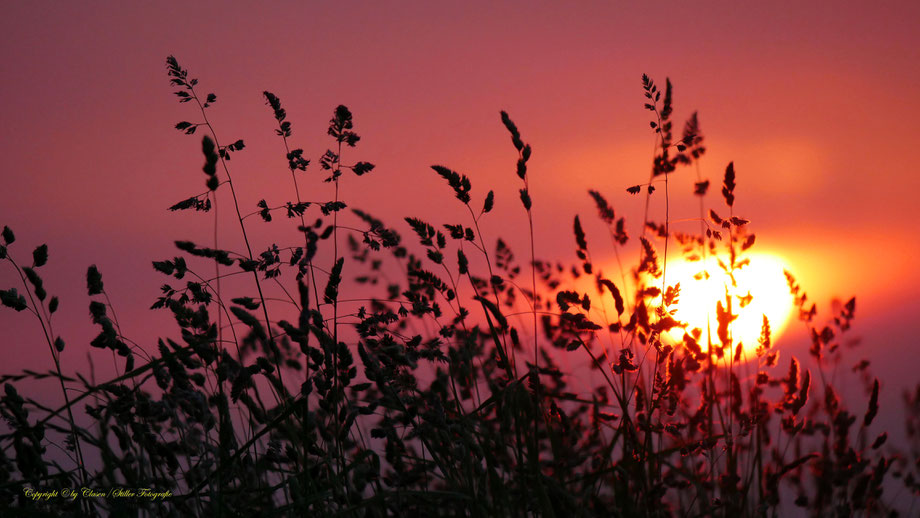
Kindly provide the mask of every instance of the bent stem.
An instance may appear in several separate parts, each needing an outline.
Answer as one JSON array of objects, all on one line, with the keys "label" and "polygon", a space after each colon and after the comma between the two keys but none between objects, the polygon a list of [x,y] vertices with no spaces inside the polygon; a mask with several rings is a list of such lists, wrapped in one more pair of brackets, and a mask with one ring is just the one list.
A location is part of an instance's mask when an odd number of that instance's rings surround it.
[{"label": "bent stem", "polygon": [[42,316],[43,308],[36,303],[23,271],[11,256],[7,254],[7,259],[13,266],[20,278],[32,306],[30,310],[38,319],[46,342],[52,357],[65,404],[71,435],[76,453],[81,481],[85,488],[88,478],[83,455],[72,410],[72,404],[66,387],[58,353],[55,347],[53,338],[50,333],[50,322],[46,323]]}]

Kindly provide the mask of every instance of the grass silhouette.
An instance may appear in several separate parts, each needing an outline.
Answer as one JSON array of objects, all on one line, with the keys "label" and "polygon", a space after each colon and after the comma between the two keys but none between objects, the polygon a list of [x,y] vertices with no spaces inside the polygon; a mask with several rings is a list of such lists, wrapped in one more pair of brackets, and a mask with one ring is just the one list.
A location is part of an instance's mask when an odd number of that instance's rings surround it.
[{"label": "grass silhouette", "polygon": [[[121,357],[121,374],[103,383],[64,373],[58,355],[66,345],[52,326],[59,299],[49,296],[38,271],[48,262],[48,246],[35,249],[30,267],[14,260],[14,233],[4,226],[0,257],[18,273],[23,285],[0,291],[3,305],[39,320],[55,370],[5,375],[0,408],[6,427],[0,435],[0,504],[23,515],[126,516],[782,516],[792,512],[813,516],[894,515],[906,511],[883,491],[900,484],[915,498],[918,491],[920,393],[908,396],[910,452],[894,450],[871,426],[879,412],[880,384],[863,360],[853,371],[865,385],[865,408],[848,409],[825,373],[843,362],[841,342],[855,315],[855,298],[842,305],[825,325],[792,274],[786,274],[799,318],[813,339],[809,358],[781,363],[766,315],[754,358],[732,337],[732,323],[745,298],[729,294],[712,309],[719,325],[706,333],[674,318],[681,286],[667,277],[675,243],[689,260],[719,255],[728,276],[744,268],[755,241],[747,220],[735,215],[736,172],[729,163],[721,180],[719,206],[707,208],[710,183],[699,172],[705,142],[694,112],[678,140],[673,134],[672,87],[643,76],[642,87],[656,142],[649,182],[624,189],[647,198],[641,235],[633,239],[603,193],[591,189],[588,198],[606,227],[621,272],[612,279],[596,268],[580,216],[574,218],[575,263],[566,267],[535,258],[535,230],[528,164],[534,153],[507,112],[499,115],[511,138],[530,241],[529,261],[523,267],[503,239],[491,246],[483,233],[496,200],[492,191],[475,202],[470,178],[443,165],[431,166],[469,213],[469,221],[436,225],[412,215],[405,218],[411,243],[396,229],[339,199],[339,185],[375,171],[371,162],[347,162],[343,153],[360,143],[351,111],[338,105],[328,125],[332,147],[318,161],[334,199],[305,201],[301,193],[311,161],[291,145],[293,130],[278,95],[262,94],[277,123],[293,188],[293,199],[274,205],[262,199],[250,213],[240,206],[231,176],[230,157],[246,148],[242,139],[226,145],[207,117],[217,95],[198,96],[198,82],[170,55],[166,70],[179,102],[193,104],[196,122],[180,121],[175,129],[201,138],[206,190],[169,208],[215,214],[213,243],[175,242],[181,255],[152,263],[168,280],[151,310],[171,312],[179,331],[172,337],[137,342],[124,336],[95,265],[86,272],[91,317],[100,332],[90,345]],[[699,234],[673,233],[668,210],[670,173],[696,166]],[[222,249],[216,191],[229,190],[245,250]],[[63,390],[64,404],[55,409],[18,393],[17,382],[53,380]],[[256,220],[291,226],[292,244],[273,244],[260,253],[250,241]],[[562,355],[583,355],[604,381],[586,391],[572,387],[581,373],[561,370]],[[648,200],[655,194],[666,198],[663,223],[653,222]],[[620,253],[632,244],[640,250],[638,265],[624,269]],[[102,491],[107,497],[54,495],[61,487]],[[675,327],[685,330],[679,343],[664,338]],[[109,494],[111,488],[135,489],[136,495]],[[585,291],[579,278],[589,278],[595,289]]]}]

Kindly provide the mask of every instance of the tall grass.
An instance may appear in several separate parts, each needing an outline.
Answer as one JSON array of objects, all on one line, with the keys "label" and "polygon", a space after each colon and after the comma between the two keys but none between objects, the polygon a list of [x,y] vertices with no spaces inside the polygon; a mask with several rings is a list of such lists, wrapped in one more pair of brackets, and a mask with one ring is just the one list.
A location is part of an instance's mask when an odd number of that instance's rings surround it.
[{"label": "tall grass", "polygon": [[[808,359],[781,359],[766,316],[754,358],[733,338],[733,322],[749,298],[729,294],[712,309],[719,322],[714,334],[674,318],[681,288],[667,273],[676,246],[688,261],[718,255],[729,277],[746,267],[755,240],[748,221],[736,215],[735,168],[729,163],[713,198],[699,166],[706,149],[696,113],[677,140],[673,135],[673,85],[641,79],[655,142],[649,182],[624,189],[646,197],[644,221],[636,241],[601,191],[588,193],[609,234],[611,248],[598,252],[577,215],[573,222],[576,261],[569,267],[537,259],[534,243],[547,238],[535,228],[528,163],[534,154],[507,112],[499,118],[510,134],[530,247],[528,262],[521,264],[505,241],[488,237],[495,194],[478,195],[468,177],[443,165],[431,166],[470,215],[467,221],[434,224],[410,214],[399,225],[412,239],[361,209],[349,209],[338,188],[361,189],[361,176],[375,172],[371,162],[346,160],[360,141],[351,111],[337,106],[327,126],[332,146],[319,160],[322,179],[334,189],[332,200],[304,200],[302,187],[317,180],[315,168],[293,144],[293,128],[279,97],[266,90],[267,116],[274,116],[292,188],[292,200],[241,207],[228,160],[246,147],[241,139],[226,145],[208,118],[217,95],[199,96],[198,82],[170,55],[166,70],[178,100],[195,107],[177,129],[201,140],[206,190],[169,208],[216,214],[211,246],[177,240],[180,255],[152,263],[169,280],[150,309],[172,313],[178,333],[135,341],[123,336],[95,265],[86,272],[91,316],[100,333],[90,344],[120,357],[120,375],[103,383],[65,372],[58,358],[65,345],[52,326],[58,298],[49,298],[38,271],[49,259],[45,244],[34,251],[29,268],[14,260],[16,235],[4,226],[0,256],[21,278],[21,285],[1,291],[3,306],[35,316],[51,351],[54,371],[7,374],[0,406],[6,428],[0,436],[0,504],[30,515],[131,516],[785,516],[794,511],[811,516],[897,515],[900,503],[883,492],[901,484],[912,498],[918,493],[918,445],[903,453],[885,444],[888,434],[874,429],[882,386],[861,361],[854,370],[866,384],[864,406],[850,410],[825,373],[845,361],[840,345],[855,315],[855,298],[845,303],[824,323],[791,273],[786,273],[799,318],[813,340]],[[684,174],[687,167],[697,168],[693,194],[700,202],[698,235],[671,231],[669,175]],[[234,238],[217,234],[217,195],[228,190],[244,251],[220,248]],[[62,388],[65,404],[55,409],[20,393],[15,384],[53,379]],[[290,226],[291,242],[257,249],[253,219]],[[583,356],[602,382],[583,390],[586,373],[559,368],[563,355]],[[909,396],[909,436],[918,441],[919,396]],[[598,254],[615,256],[620,271],[609,277],[593,263]],[[620,252],[637,241],[640,260],[633,268],[623,268]],[[648,200],[665,195],[663,221],[655,222]],[[64,497],[62,489],[102,491],[103,496]],[[251,277],[252,285],[220,281],[238,274]],[[107,493],[115,487],[138,494]]]}]

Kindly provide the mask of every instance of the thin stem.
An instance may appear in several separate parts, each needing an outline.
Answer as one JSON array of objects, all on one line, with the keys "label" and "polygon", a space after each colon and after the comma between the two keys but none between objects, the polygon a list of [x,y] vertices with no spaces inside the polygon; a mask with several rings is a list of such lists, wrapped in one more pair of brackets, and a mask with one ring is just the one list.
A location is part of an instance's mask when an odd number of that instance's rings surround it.
[{"label": "thin stem", "polygon": [[39,322],[54,363],[57,374],[57,376],[64,399],[68,415],[68,419],[71,429],[71,434],[77,455],[81,478],[81,482],[85,485],[87,482],[88,474],[86,470],[84,458],[78,436],[74,417],[72,412],[71,403],[65,384],[58,353],[54,345],[54,339],[49,333],[45,320],[38,311],[39,306],[36,303],[25,276],[22,270],[9,254],[7,259],[13,266],[17,272],[28,296],[36,317]]},{"label": "thin stem", "polygon": [[[248,258],[253,261],[253,253],[239,205],[237,194],[224,156],[220,154],[219,159],[226,176],[232,197],[235,210],[247,251]],[[253,275],[259,296],[269,338],[270,347],[274,354],[275,340],[261,284],[257,270],[253,270]],[[213,126],[208,119],[206,111],[200,100],[195,92],[193,87],[189,86],[190,91],[210,132],[218,149],[222,149],[219,139]],[[283,384],[281,364],[278,355],[273,354],[279,378]],[[276,394],[280,404],[286,404],[283,394]]]}]

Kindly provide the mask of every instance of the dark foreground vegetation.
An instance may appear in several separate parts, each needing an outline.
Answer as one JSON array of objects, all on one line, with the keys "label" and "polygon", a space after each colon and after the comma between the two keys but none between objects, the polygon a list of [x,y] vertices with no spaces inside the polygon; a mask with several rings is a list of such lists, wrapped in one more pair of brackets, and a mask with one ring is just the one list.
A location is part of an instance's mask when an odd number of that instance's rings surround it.
[{"label": "dark foreground vegetation", "polygon": [[[41,278],[50,250],[19,251],[13,231],[3,227],[0,258],[21,283],[1,291],[3,305],[36,322],[53,363],[51,371],[6,374],[0,406],[0,506],[15,516],[678,516],[905,516],[918,493],[920,394],[908,398],[913,451],[898,451],[872,425],[878,414],[880,385],[866,362],[845,358],[843,344],[855,312],[855,298],[821,317],[791,274],[787,274],[799,319],[813,337],[809,358],[780,356],[766,317],[756,354],[747,353],[731,334],[735,311],[750,301],[731,294],[712,308],[719,324],[707,334],[673,318],[681,287],[667,276],[668,259],[682,255],[692,260],[718,255],[729,275],[743,268],[755,240],[747,221],[737,215],[733,164],[711,184],[696,166],[706,150],[696,114],[690,117],[678,139],[672,121],[672,89],[643,76],[642,91],[657,144],[649,182],[615,191],[615,196],[698,196],[700,203],[698,234],[672,232],[667,214],[648,214],[632,236],[603,193],[591,190],[585,200],[610,231],[602,245],[590,244],[579,217],[574,217],[574,264],[552,264],[533,257],[534,230],[528,166],[533,151],[506,112],[500,120],[510,134],[509,171],[520,179],[519,199],[532,245],[524,253],[488,236],[494,192],[474,189],[466,176],[441,165],[431,167],[470,216],[464,221],[429,221],[411,216],[390,226],[338,198],[341,182],[356,190],[375,165],[351,158],[359,141],[349,109],[337,106],[329,123],[330,149],[313,164],[293,144],[292,126],[278,96],[265,91],[266,113],[277,121],[278,149],[289,165],[277,178],[290,184],[291,199],[239,206],[231,157],[244,150],[244,142],[220,140],[207,115],[218,98],[203,91],[172,56],[167,61],[168,76],[189,120],[175,125],[202,145],[205,191],[169,208],[217,215],[217,191],[222,191],[220,216],[238,219],[240,234],[203,243],[176,241],[179,255],[152,263],[166,281],[151,310],[171,313],[179,329],[161,337],[124,337],[97,267],[87,268],[90,316],[98,329],[93,354],[118,355],[119,377],[94,382],[59,362],[66,343],[53,324],[58,302]],[[826,374],[839,368],[866,389],[859,407],[848,408]],[[563,355],[580,355],[602,382],[586,391],[571,385],[584,372],[565,372],[558,366]],[[634,245],[640,251],[638,264],[607,276],[591,257],[619,256]],[[153,493],[119,497],[41,496],[61,489],[148,489]],[[262,221],[290,227],[290,241],[258,249],[254,237]],[[20,387],[53,382],[66,403],[56,408],[35,400]],[[694,193],[669,192],[671,173],[698,175]],[[325,181],[334,198],[318,201],[302,197]],[[220,241],[240,243],[238,251],[221,249]],[[676,327],[687,330],[679,341],[670,338]]]}]

